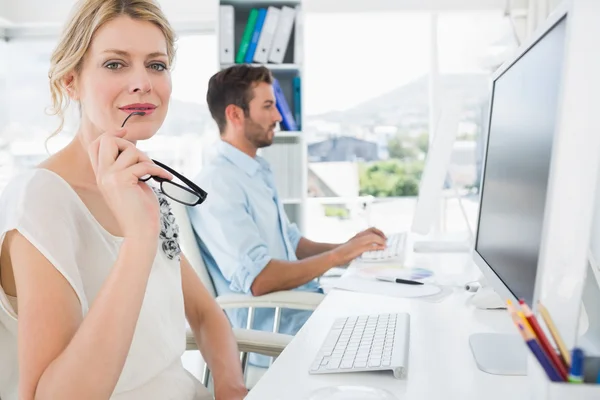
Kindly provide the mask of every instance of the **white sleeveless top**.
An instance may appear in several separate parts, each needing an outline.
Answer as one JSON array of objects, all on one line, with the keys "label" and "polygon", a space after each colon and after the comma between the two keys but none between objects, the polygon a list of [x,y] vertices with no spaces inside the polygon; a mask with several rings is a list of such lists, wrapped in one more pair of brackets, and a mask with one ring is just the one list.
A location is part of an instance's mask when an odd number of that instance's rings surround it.
[{"label": "white sleeveless top", "polygon": [[[16,229],[38,249],[69,282],[80,301],[82,313],[86,315],[117,258],[123,239],[112,235],[100,225],[70,185],[58,175],[46,169],[34,169],[15,177],[4,190],[0,199],[0,247],[7,232]],[[162,230],[157,242],[158,252],[150,273],[145,296],[126,363],[111,399],[116,400],[167,399],[193,400],[206,398],[207,392],[199,382],[183,368],[181,358],[186,346],[185,332],[186,328],[179,258],[179,246],[172,234],[178,230],[164,195],[160,196]],[[17,341],[17,299],[8,297],[0,286],[0,399],[5,400],[17,400],[18,376]]]}]

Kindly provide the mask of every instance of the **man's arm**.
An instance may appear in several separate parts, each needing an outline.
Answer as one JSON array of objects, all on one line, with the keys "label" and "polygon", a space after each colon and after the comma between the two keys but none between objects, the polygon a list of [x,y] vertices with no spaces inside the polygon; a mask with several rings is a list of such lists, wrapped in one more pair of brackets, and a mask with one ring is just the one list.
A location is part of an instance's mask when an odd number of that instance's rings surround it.
[{"label": "man's arm", "polygon": [[[316,242],[310,240],[304,237],[300,237],[296,250],[296,257],[300,260],[327,252],[333,250],[342,244],[336,244]],[[352,238],[359,237],[366,234],[373,233],[378,235],[385,239],[385,236],[383,232],[376,228],[373,227],[366,230],[360,232]],[[293,235],[292,229],[297,229],[294,227],[290,229],[290,233]]]},{"label": "man's arm", "polygon": [[[334,266],[346,264],[367,250],[376,250],[385,248],[385,240],[374,234],[364,235],[363,240],[357,237],[346,243],[320,255],[309,257],[300,261],[289,262],[272,259],[267,244],[260,236],[258,227],[246,207],[244,190],[231,179],[212,179],[200,182],[211,195],[202,206],[188,209],[190,220],[195,231],[204,244],[233,291],[258,295],[269,293],[280,290],[291,289],[305,284]],[[293,245],[297,250],[301,235],[295,226],[288,223],[288,234]]]},{"label": "man's arm", "polygon": [[340,244],[325,243],[315,242],[308,239],[304,237],[301,237],[298,243],[296,250],[296,255],[299,260],[302,260],[314,256],[319,255],[337,248]]},{"label": "man's arm", "polygon": [[195,338],[196,342],[214,377],[215,393],[215,399],[241,400],[248,394],[244,383],[237,344],[233,335],[231,327],[224,313],[207,291],[197,275],[185,257],[181,257],[181,272],[186,316]]},{"label": "man's arm", "polygon": [[366,251],[375,250],[381,250],[385,248],[385,239],[374,233],[357,236],[347,242],[321,254],[292,262],[271,259],[253,281],[250,288],[253,295],[258,296],[277,291],[294,289],[320,276],[332,267],[346,264]]}]

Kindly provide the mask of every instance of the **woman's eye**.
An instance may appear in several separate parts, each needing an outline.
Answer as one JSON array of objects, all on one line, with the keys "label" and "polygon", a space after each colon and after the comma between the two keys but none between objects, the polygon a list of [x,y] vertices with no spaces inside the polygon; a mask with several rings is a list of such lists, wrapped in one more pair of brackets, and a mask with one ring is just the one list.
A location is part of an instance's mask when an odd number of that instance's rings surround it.
[{"label": "woman's eye", "polygon": [[105,63],[105,67],[112,70],[116,70],[122,68],[123,66],[121,63],[117,62],[110,62],[106,64]]},{"label": "woman's eye", "polygon": [[150,67],[151,68],[157,71],[162,71],[166,70],[166,65],[165,65],[161,63],[153,63],[155,64],[151,64]]}]

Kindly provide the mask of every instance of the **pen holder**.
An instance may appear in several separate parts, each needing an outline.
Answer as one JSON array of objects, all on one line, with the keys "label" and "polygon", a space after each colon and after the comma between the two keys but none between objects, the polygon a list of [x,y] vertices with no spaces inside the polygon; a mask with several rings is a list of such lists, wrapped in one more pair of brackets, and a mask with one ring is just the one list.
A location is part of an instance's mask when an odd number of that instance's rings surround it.
[{"label": "pen holder", "polygon": [[557,383],[558,382],[548,382],[547,387],[547,392],[545,397],[539,398],[546,400],[585,400],[600,399],[600,385],[588,383],[579,384],[563,382]]},{"label": "pen holder", "polygon": [[600,384],[592,383],[580,383],[558,382],[553,382],[549,380],[545,372],[534,357],[528,356],[528,373],[530,377],[531,389],[532,394],[531,399],[536,400],[595,400],[600,399]]}]

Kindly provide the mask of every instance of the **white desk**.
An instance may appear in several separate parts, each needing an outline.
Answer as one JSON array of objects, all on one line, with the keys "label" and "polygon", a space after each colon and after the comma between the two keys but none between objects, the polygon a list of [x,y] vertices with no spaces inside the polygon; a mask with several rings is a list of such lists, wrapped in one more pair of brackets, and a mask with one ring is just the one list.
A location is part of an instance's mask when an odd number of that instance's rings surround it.
[{"label": "white desk", "polygon": [[[422,300],[395,298],[335,290],[330,293],[280,356],[248,395],[246,400],[306,400],[311,392],[318,388],[336,385],[366,385],[386,389],[401,399],[425,400],[454,399],[518,400],[528,398],[528,382],[526,377],[513,377],[490,375],[479,370],[472,356],[468,342],[469,334],[479,332],[494,332],[517,333],[506,312],[478,310],[466,303],[470,293],[456,289],[454,293],[437,304]],[[390,312],[409,312],[411,317],[411,330],[408,376],[405,380],[396,380],[390,372],[361,372],[321,375],[309,375],[308,370],[334,319],[341,316]],[[464,262],[457,262],[455,255],[447,257],[436,256],[436,275],[442,267],[451,277],[468,276],[469,268]],[[462,275],[455,274],[462,271]]]}]

